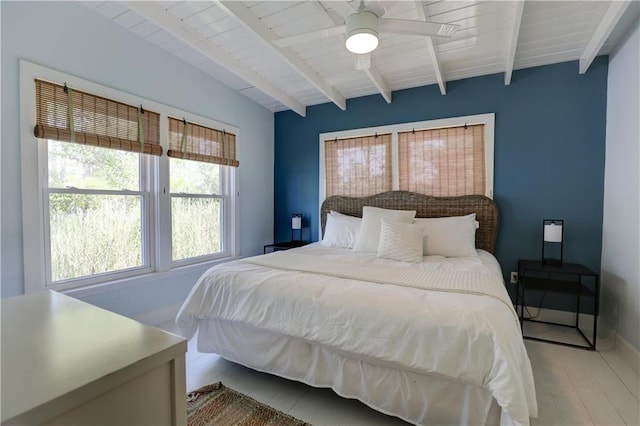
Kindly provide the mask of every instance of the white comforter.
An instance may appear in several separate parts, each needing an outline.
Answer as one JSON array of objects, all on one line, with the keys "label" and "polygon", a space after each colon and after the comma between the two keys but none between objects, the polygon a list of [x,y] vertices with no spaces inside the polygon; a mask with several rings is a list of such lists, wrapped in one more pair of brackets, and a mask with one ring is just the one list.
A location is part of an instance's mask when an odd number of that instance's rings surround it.
[{"label": "white comforter", "polygon": [[[321,344],[367,362],[424,374],[441,375],[453,380],[464,381],[488,389],[502,408],[516,424],[529,424],[529,417],[538,416],[532,372],[513,307],[503,301],[508,299],[498,263],[492,255],[479,249],[479,257],[463,258],[425,257],[422,264],[412,264],[377,258],[374,254],[356,253],[350,250],[329,248],[314,244],[296,250],[292,253],[312,254],[326,260],[353,261],[357,270],[370,264],[374,268],[419,268],[423,270],[453,272],[435,275],[442,277],[455,277],[457,272],[474,272],[486,282],[488,277],[495,285],[491,296],[439,290],[443,283],[428,289],[365,281],[353,278],[267,267],[247,259],[218,265],[205,273],[191,291],[175,320],[186,338],[195,334],[199,319],[213,318],[231,321]],[[286,251],[264,256],[263,264],[272,256],[286,257]]]}]

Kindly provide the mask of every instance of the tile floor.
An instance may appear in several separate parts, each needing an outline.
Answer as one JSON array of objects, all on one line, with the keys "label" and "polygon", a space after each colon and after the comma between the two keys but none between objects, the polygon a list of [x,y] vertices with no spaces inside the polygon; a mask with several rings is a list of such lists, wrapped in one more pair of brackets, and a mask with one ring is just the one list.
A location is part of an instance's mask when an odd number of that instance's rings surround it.
[{"label": "tile floor", "polygon": [[[531,421],[533,425],[640,425],[640,376],[635,372],[613,351],[595,352],[529,340],[525,340],[535,377],[539,416]],[[296,382],[261,373],[225,360],[215,354],[199,353],[196,348],[195,339],[190,339],[186,357],[187,389],[191,390],[206,384],[221,381],[227,386],[250,396],[277,409],[317,426],[326,425],[368,425],[407,425],[404,421],[376,412],[358,401],[341,398],[328,389],[318,389]],[[570,330],[553,330],[542,327],[535,332],[550,338],[566,338]],[[160,326],[169,331],[174,331],[173,323],[169,322]]]}]

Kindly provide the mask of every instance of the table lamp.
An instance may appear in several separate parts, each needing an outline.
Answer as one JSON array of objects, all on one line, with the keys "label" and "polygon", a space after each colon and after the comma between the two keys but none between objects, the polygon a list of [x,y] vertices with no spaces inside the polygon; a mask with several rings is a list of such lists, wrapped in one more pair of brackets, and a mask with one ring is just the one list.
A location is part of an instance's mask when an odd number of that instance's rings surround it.
[{"label": "table lamp", "polygon": [[[291,240],[294,241],[301,241],[302,239],[302,219],[303,215],[298,213],[294,213],[291,218],[291,222],[292,236]],[[299,233],[299,239],[297,240],[294,239],[294,232],[297,230]]]},{"label": "table lamp", "polygon": [[543,219],[542,260],[543,263],[560,265],[563,261],[563,220],[553,219]]}]

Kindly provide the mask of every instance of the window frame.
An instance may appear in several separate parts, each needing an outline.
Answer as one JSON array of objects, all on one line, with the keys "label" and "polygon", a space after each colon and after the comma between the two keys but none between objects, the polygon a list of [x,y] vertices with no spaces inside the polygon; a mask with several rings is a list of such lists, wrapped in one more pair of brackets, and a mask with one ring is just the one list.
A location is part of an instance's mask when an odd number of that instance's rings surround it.
[{"label": "window frame", "polygon": [[[224,128],[236,135],[236,150],[240,146],[241,134],[237,127],[150,100],[20,59],[20,133],[22,188],[22,225],[25,293],[47,290],[69,291],[78,296],[92,294],[104,288],[112,289],[124,287],[164,277],[168,274],[180,274],[187,269],[197,267],[209,267],[213,264],[235,258],[239,255],[239,209],[237,181],[237,167],[224,166],[221,172],[222,190],[224,199],[223,216],[223,252],[172,262],[171,202],[169,180],[169,159],[166,155],[168,140],[168,116],[177,116],[215,128]],[[160,157],[148,155],[141,155],[141,192],[147,192],[148,200],[144,214],[149,224],[143,239],[149,260],[149,265],[86,277],[67,280],[54,284],[47,282],[50,259],[45,238],[48,219],[45,214],[44,196],[48,197],[47,142],[40,141],[33,134],[36,112],[34,79],[65,82],[72,87],[121,102],[133,105],[141,105],[160,113],[160,141],[164,154]]]},{"label": "window frame", "polygon": [[[220,169],[219,184],[220,194],[208,193],[188,193],[182,192],[172,193],[169,186],[167,192],[169,199],[170,210],[172,207],[172,201],[174,197],[181,198],[193,198],[220,199],[222,203],[222,214],[224,218],[229,213],[228,208],[229,201],[228,192],[228,175],[220,164],[216,164]],[[211,258],[215,259],[220,258],[227,257],[228,249],[225,243],[229,239],[224,220],[221,224],[221,233],[223,237],[222,248],[222,252],[176,260],[173,259],[173,247],[171,247],[170,258],[172,267],[178,267],[200,263],[204,260]],[[172,157],[168,157],[169,170]],[[182,161],[195,161],[193,160],[178,159]],[[172,241],[173,235],[170,236]],[[233,169],[233,167],[226,167]]]},{"label": "window frame", "polygon": [[410,131],[442,128],[481,124],[484,124],[485,150],[485,196],[493,199],[494,162],[495,113],[480,114],[448,118],[370,127],[323,133],[319,133],[319,206],[325,199],[325,188],[326,182],[324,141],[332,139],[350,138],[389,133],[392,134],[391,168],[392,174],[392,190],[399,190],[399,164],[398,133]]},{"label": "window frame", "polygon": [[[115,190],[68,188],[51,188],[48,184],[48,170],[43,167],[39,168],[41,174],[43,215],[43,247],[45,251],[45,288],[66,287],[73,287],[76,282],[82,285],[89,285],[111,280],[115,280],[135,276],[140,274],[153,272],[155,253],[155,234],[149,231],[155,227],[152,200],[152,195],[150,189],[151,185],[147,178],[149,169],[148,161],[153,159],[141,157],[139,161],[140,167],[139,179],[140,187],[138,191],[124,190]],[[142,203],[140,217],[141,221],[142,265],[80,277],[61,280],[54,283],[52,279],[51,236],[50,221],[45,218],[44,211],[49,211],[49,196],[53,193],[82,194],[91,195],[136,195],[141,197]],[[48,164],[48,143],[38,141],[39,157],[44,159],[42,164]]]}]

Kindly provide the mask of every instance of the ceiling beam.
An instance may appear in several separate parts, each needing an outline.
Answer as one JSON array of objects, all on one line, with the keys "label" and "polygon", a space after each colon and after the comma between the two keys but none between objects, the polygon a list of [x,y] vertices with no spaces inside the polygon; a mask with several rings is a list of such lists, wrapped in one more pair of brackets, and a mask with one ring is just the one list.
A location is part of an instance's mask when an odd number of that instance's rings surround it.
[{"label": "ceiling beam", "polygon": [[510,23],[510,27],[507,51],[507,56],[505,66],[505,85],[510,85],[514,65],[515,55],[517,47],[519,34],[524,6],[524,0],[518,0],[509,4],[512,8],[512,13]]},{"label": "ceiling beam", "polygon": [[331,3],[330,6],[326,6],[321,0],[318,0],[317,3],[313,2],[310,4],[317,5],[317,8],[325,12],[326,14],[335,26],[339,26],[344,25],[344,18],[334,7],[336,3]]},{"label": "ceiling beam", "polygon": [[427,49],[432,62],[437,81],[440,89],[441,95],[446,95],[446,82],[443,75],[440,65],[437,53],[436,51],[431,37],[427,37],[426,40]]},{"label": "ceiling beam", "polygon": [[612,1],[585,48],[579,59],[579,73],[584,74],[588,69],[613,29],[614,29],[620,19],[632,1]]},{"label": "ceiling beam", "polygon": [[376,69],[371,67],[371,53],[364,54],[356,54],[356,70],[360,70],[364,71],[386,101],[387,103],[391,103],[391,91],[383,77],[379,73]]},{"label": "ceiling beam", "polygon": [[281,48],[274,43],[279,37],[261,21],[259,18],[255,16],[243,2],[233,1],[217,0],[216,2],[226,13],[234,18],[243,26],[254,34],[310,83],[314,86],[342,110],[346,110],[346,99],[340,93],[312,68],[293,50],[289,48]]},{"label": "ceiling beam", "polygon": [[302,116],[306,116],[306,107],[289,95],[238,61],[214,43],[208,40],[197,32],[184,25],[182,21],[170,14],[166,9],[154,2],[140,1],[127,1],[123,3],[128,7],[166,31],[174,35],[182,41],[217,63],[266,94]]},{"label": "ceiling beam", "polygon": [[383,77],[379,74],[377,70],[370,66],[369,68],[364,69],[364,71],[374,84],[387,103],[391,104],[392,98],[392,93]]},{"label": "ceiling beam", "polygon": [[[425,37],[426,44],[427,48],[432,64],[435,75],[442,95],[446,95],[446,82],[443,75],[436,50],[431,37]],[[428,15],[427,15],[423,4],[421,0],[415,0],[415,4],[418,18],[418,20],[427,21]]]}]

